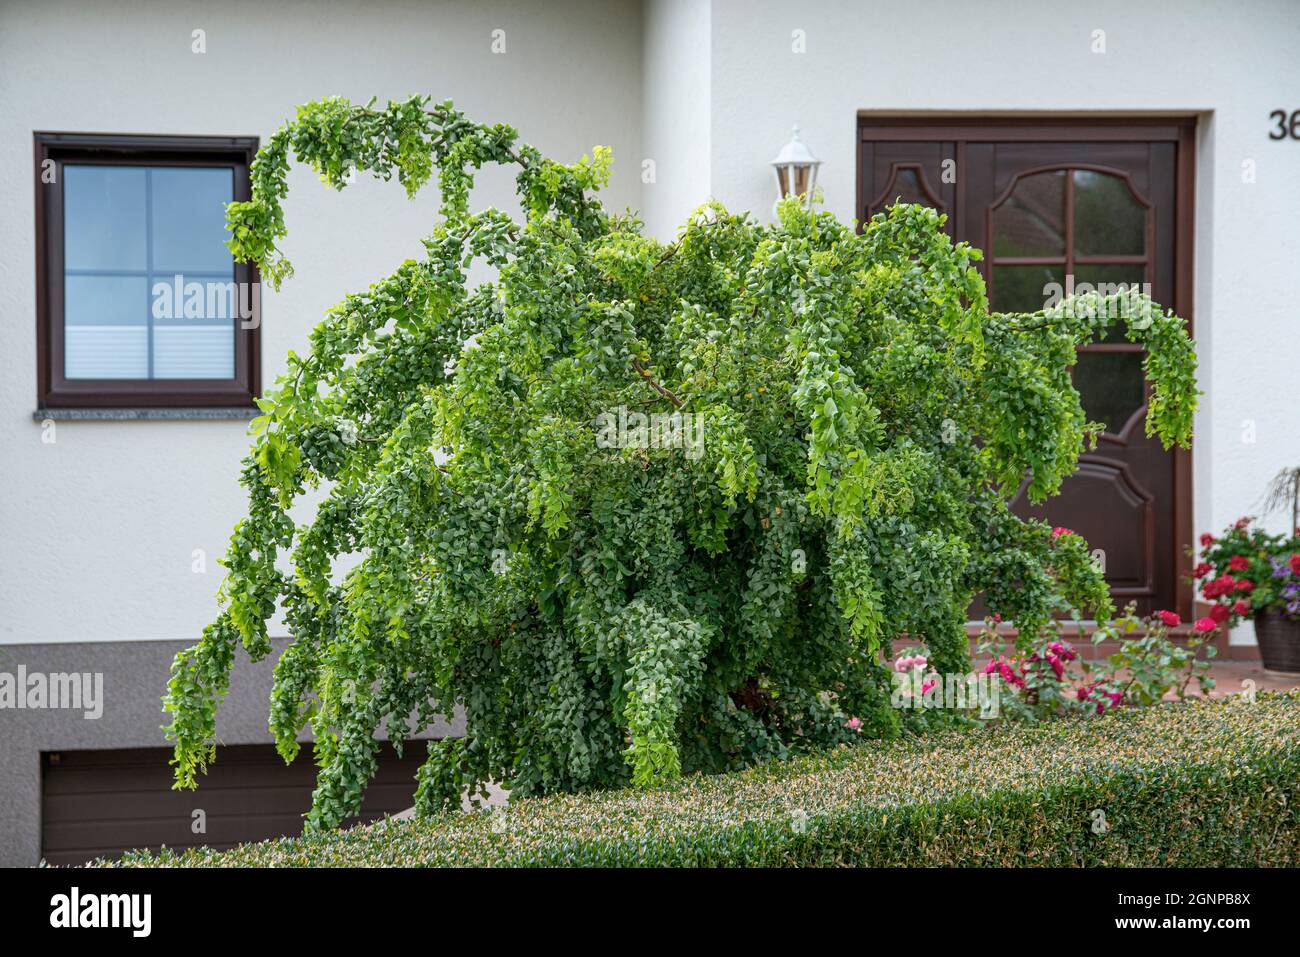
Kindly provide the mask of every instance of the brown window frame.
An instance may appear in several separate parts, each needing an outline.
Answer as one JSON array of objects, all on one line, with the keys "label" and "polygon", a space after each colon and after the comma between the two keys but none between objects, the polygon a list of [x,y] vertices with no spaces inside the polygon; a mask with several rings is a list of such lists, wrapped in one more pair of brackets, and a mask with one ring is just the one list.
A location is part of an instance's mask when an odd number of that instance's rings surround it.
[{"label": "brown window frame", "polygon": [[[234,199],[245,202],[250,196],[250,168],[258,147],[257,137],[171,136],[35,132],[34,155],[37,308],[37,403],[39,409],[253,408],[260,391],[260,307],[257,295],[251,296],[254,311],[249,328],[235,328],[235,375],[230,379],[69,379],[64,376],[64,274],[63,169],[66,161],[86,162],[104,165],[230,166],[234,173]],[[234,280],[256,289],[259,278],[255,265],[235,263]],[[54,182],[43,182],[47,160],[54,162]]]}]

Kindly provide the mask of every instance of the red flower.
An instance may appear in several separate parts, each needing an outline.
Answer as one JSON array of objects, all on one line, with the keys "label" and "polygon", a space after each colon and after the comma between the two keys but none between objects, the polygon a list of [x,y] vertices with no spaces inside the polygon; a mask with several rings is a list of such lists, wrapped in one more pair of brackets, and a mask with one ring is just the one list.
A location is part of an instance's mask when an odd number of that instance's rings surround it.
[{"label": "red flower", "polygon": [[1202,562],[1195,567],[1194,574],[1194,578],[1202,578],[1211,573],[1214,569],[1213,565],[1207,562]]},{"label": "red flower", "polygon": [[1244,556],[1236,555],[1231,557],[1229,564],[1229,568],[1234,571],[1244,571],[1248,569],[1249,565],[1249,560]]},{"label": "red flower", "polygon": [[1221,624],[1227,621],[1231,614],[1227,605],[1216,605],[1211,609],[1210,618],[1217,624]]},{"label": "red flower", "polygon": [[[1289,564],[1292,571],[1295,575],[1300,575],[1300,554],[1293,554],[1289,560]],[[1300,529],[1298,529],[1296,533],[1300,534]]]},{"label": "red flower", "polygon": [[1096,714],[1101,714],[1109,707],[1117,707],[1123,696],[1122,692],[1116,691],[1107,691],[1103,688],[1099,693],[1095,694],[1101,682],[1094,682],[1088,686],[1078,688],[1076,692],[1077,699],[1081,701],[1096,700]]},{"label": "red flower", "polygon": [[1202,589],[1204,596],[1209,599],[1214,599],[1233,592],[1237,586],[1237,581],[1230,575],[1223,575],[1206,583]]},{"label": "red flower", "polygon": [[1247,580],[1242,580],[1237,582],[1236,589],[1237,591],[1244,592],[1248,594],[1252,592],[1255,588],[1255,584],[1251,581]]},{"label": "red flower", "polygon": [[1236,523],[1234,523],[1234,528],[1239,529],[1243,529],[1249,525],[1251,520],[1250,516],[1245,516],[1238,519]]},{"label": "red flower", "polygon": [[1019,687],[1024,687],[1024,681],[1022,677],[1014,672],[1004,655],[991,661],[984,667],[984,674],[997,673],[1009,684]]},{"label": "red flower", "polygon": [[1054,539],[1067,534],[1074,534],[1073,530],[1065,527],[1056,527],[1052,529],[1052,536]]},{"label": "red flower", "polygon": [[1059,657],[1053,653],[1048,653],[1046,657],[1058,681],[1062,679],[1064,674],[1064,667]]},{"label": "red flower", "polygon": [[1218,630],[1218,624],[1213,618],[1205,617],[1195,621],[1195,628],[1197,632],[1206,633],[1212,632]]},{"label": "red flower", "polygon": [[1070,645],[1058,641],[1049,643],[1049,649],[1063,661],[1074,661],[1077,657]]},{"label": "red flower", "polygon": [[1214,543],[1214,539],[1212,535],[1208,533],[1205,533],[1200,536],[1200,543],[1203,548],[1209,548]]},{"label": "red flower", "polygon": [[1172,628],[1178,627],[1181,623],[1181,619],[1179,615],[1171,611],[1162,610],[1155,612],[1155,616],[1167,627]]},{"label": "red flower", "polygon": [[1232,610],[1234,614],[1241,616],[1248,616],[1250,612],[1251,606],[1249,601],[1245,599],[1239,599],[1234,602]]}]

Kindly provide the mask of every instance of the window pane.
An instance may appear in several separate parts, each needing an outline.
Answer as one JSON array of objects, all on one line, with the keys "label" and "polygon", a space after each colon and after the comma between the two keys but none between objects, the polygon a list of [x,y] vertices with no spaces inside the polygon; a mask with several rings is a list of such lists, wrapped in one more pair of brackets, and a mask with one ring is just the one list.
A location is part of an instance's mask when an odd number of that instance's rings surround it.
[{"label": "window pane", "polygon": [[1081,396],[1081,403],[1089,420],[1103,422],[1108,432],[1119,433],[1128,420],[1145,402],[1142,364],[1144,356],[1142,352],[1080,352],[1074,372],[1074,383]]},{"label": "window pane", "polygon": [[65,377],[84,379],[234,378],[234,270],[232,258],[227,248],[224,207],[233,197],[233,171],[227,167],[204,168],[69,166],[65,180]]},{"label": "window pane", "polygon": [[1053,171],[1020,178],[1006,201],[993,212],[993,251],[995,256],[1065,256],[1065,171]]},{"label": "window pane", "polygon": [[166,273],[217,272],[228,276],[232,268],[231,252],[226,248],[225,205],[233,199],[233,172],[226,168],[155,168],[151,170],[152,190],[152,233],[153,271]]},{"label": "window pane", "polygon": [[1075,252],[1081,255],[1141,255],[1145,253],[1146,209],[1135,200],[1123,179],[1117,176],[1086,170],[1075,170],[1074,175],[1074,218]]},{"label": "window pane", "polygon": [[171,324],[159,324],[153,329],[154,355],[154,378],[228,379],[234,376],[234,341],[232,324],[227,322],[217,325],[209,323]]},{"label": "window pane", "polygon": [[991,268],[993,277],[991,307],[995,312],[1036,312],[1047,307],[1049,297],[1059,301],[1064,287],[1064,266],[1047,265],[1035,266],[1007,266],[995,265]]},{"label": "window pane", "polygon": [[148,290],[146,277],[140,276],[90,276],[70,275],[65,277],[65,301],[64,376],[70,379],[139,379],[148,377]]},{"label": "window pane", "polygon": [[885,208],[900,203],[912,203],[930,206],[931,202],[925,194],[921,186],[916,170],[908,168],[895,170],[895,174],[883,204]]},{"label": "window pane", "polygon": [[143,270],[147,269],[145,200],[146,170],[141,167],[105,167],[68,164],[63,169],[64,182],[65,268],[71,270]]}]

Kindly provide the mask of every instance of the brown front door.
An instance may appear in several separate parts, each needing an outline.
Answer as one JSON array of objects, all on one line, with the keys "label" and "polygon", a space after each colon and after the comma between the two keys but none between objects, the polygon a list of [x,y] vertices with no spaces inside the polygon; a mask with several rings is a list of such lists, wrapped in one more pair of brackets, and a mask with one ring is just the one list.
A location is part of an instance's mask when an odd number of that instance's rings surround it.
[{"label": "brown front door", "polygon": [[[991,306],[996,311],[1038,311],[1068,289],[1146,285],[1153,299],[1190,320],[1192,120],[942,120],[863,117],[859,118],[860,139],[858,205],[863,220],[898,199],[930,205],[949,215],[948,233],[982,249]],[[1140,614],[1167,607],[1191,615],[1185,550],[1191,539],[1189,455],[1164,450],[1143,431],[1148,389],[1142,374],[1143,351],[1115,330],[1100,343],[1081,349],[1073,376],[1089,420],[1106,423],[1096,451],[1082,454],[1078,471],[1066,481],[1059,496],[1036,508],[1017,495],[1014,511],[1074,529],[1088,540],[1104,567],[1118,605],[1135,600]]]}]

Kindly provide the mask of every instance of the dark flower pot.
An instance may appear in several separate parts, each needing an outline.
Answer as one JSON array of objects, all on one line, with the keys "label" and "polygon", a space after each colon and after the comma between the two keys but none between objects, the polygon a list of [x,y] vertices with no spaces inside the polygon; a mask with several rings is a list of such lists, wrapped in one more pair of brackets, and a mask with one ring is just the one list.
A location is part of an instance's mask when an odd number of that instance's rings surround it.
[{"label": "dark flower pot", "polygon": [[1273,612],[1262,612],[1255,616],[1255,628],[1263,666],[1267,670],[1300,674],[1300,620],[1291,619]]}]

